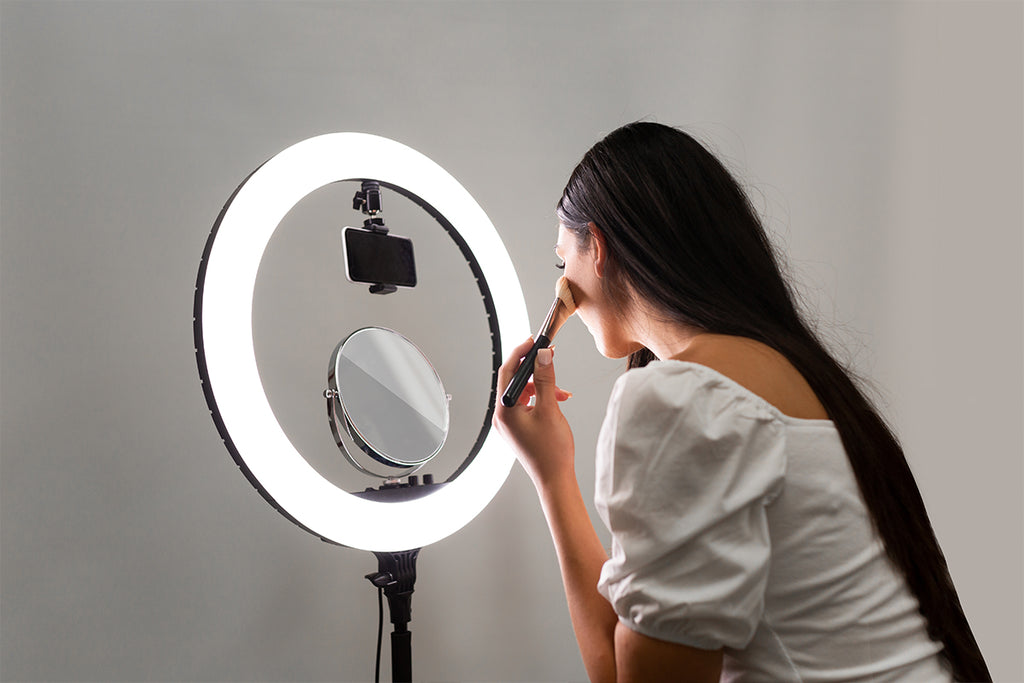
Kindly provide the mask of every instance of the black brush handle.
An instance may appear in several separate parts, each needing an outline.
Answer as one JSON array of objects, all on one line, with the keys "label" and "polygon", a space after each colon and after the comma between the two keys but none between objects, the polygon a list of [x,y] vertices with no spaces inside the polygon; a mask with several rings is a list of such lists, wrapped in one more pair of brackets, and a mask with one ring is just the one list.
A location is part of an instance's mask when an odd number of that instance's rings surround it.
[{"label": "black brush handle", "polygon": [[538,350],[549,346],[551,341],[546,335],[540,335],[528,353],[524,358],[501,398],[502,406],[511,407],[516,405],[533,372],[535,360]]}]

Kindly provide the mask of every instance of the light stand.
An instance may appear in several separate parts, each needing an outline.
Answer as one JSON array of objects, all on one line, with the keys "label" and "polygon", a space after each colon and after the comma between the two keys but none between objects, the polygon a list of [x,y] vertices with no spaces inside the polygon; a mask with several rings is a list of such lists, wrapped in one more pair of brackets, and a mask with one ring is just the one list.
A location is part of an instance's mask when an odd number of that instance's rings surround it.
[{"label": "light stand", "polygon": [[[503,358],[502,349],[530,334],[523,292],[508,253],[487,215],[456,179],[427,157],[395,141],[360,133],[333,133],[304,140],[280,152],[252,172],[234,191],[220,212],[204,249],[195,288],[193,328],[198,371],[211,416],[223,443],[247,480],[274,508],[299,527],[328,542],[374,552],[378,559],[378,572],[370,580],[387,594],[392,613],[394,680],[411,681],[411,637],[408,627],[418,549],[447,537],[471,521],[497,493],[515,460],[512,452],[489,427],[497,393],[497,372]],[[295,205],[315,190],[337,182],[373,179],[363,190],[369,230],[381,234],[385,228],[375,223],[372,212],[379,210],[379,186],[392,189],[426,210],[458,247],[477,283],[491,336],[492,372],[487,414],[467,458],[445,482],[436,484],[425,474],[422,485],[412,476],[408,484],[392,484],[352,495],[321,475],[298,451],[283,430],[266,396],[257,365],[253,334],[253,297],[261,259],[276,229]],[[372,293],[385,294],[385,285]]]},{"label": "light stand", "polygon": [[408,624],[411,619],[411,601],[416,575],[415,562],[421,549],[416,549],[398,552],[373,552],[378,560],[378,572],[365,576],[371,583],[383,591],[388,600],[390,620],[394,627],[391,637],[392,682],[397,683],[411,683],[412,677],[411,633],[408,629]]}]

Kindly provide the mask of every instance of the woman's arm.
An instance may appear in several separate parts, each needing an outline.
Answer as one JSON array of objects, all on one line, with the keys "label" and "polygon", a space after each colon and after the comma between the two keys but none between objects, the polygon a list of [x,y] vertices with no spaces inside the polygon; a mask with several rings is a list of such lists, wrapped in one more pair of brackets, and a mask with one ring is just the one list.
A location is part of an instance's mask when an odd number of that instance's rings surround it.
[{"label": "woman's arm", "polygon": [[[598,579],[607,555],[593,527],[576,479],[572,433],[557,404],[571,395],[556,387],[551,350],[541,350],[534,371],[534,380],[514,408],[497,407],[494,420],[495,426],[515,448],[518,457],[536,487],[555,546],[574,630],[588,676],[592,682],[718,681],[721,667],[721,652],[700,650],[643,636],[620,624],[612,607],[597,590]],[[532,342],[528,341],[515,349],[499,372],[499,386],[505,386],[514,374],[520,359],[529,349]],[[536,395],[534,407],[526,405],[531,395]]]},{"label": "woman's arm", "polygon": [[[571,618],[584,663],[591,681],[615,682],[614,634],[617,618],[611,606],[596,590],[600,572],[607,555],[593,527],[576,479],[574,464],[574,446],[571,430],[557,404],[570,395],[556,387],[551,348],[538,352],[532,382],[523,393],[517,406],[506,408],[498,404],[493,423],[515,449],[517,456],[534,483],[553,539],[560,566]],[[529,351],[532,339],[516,348],[499,371],[499,387],[507,385],[519,364],[519,359]],[[527,405],[531,396],[535,396],[535,406]]]},{"label": "woman's arm", "polygon": [[580,491],[574,472],[555,480],[540,482],[536,486],[555,546],[572,623],[583,661],[591,682],[614,682],[616,669],[614,641],[617,617],[611,606],[597,590],[598,579],[607,555],[594,529]]}]

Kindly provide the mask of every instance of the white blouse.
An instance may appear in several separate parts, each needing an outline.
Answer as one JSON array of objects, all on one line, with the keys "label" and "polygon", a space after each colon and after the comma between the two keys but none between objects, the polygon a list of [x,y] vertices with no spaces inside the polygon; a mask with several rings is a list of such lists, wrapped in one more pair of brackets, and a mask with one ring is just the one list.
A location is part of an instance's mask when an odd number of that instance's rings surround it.
[{"label": "white blouse", "polygon": [[940,655],[941,645],[930,640],[916,600],[888,558],[872,526],[838,433],[831,421],[790,418],[736,382],[703,365],[679,361],[657,361],[621,376],[612,393],[597,449],[596,508],[612,535],[611,555],[602,571],[598,587],[627,627],[651,637],[705,649],[724,648],[723,680],[826,681],[950,681]]}]

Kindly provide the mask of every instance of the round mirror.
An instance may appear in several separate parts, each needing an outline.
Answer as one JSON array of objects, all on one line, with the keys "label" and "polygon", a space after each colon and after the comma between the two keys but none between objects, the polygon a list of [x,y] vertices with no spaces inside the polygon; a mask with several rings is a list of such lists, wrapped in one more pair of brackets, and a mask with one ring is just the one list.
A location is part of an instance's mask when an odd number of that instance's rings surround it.
[{"label": "round mirror", "polygon": [[[328,371],[329,415],[336,442],[346,457],[356,468],[373,475],[389,477],[403,476],[422,466],[441,450],[449,432],[449,398],[436,371],[421,351],[409,340],[395,331],[379,327],[368,327],[356,331],[337,346],[332,354]],[[389,470],[381,470],[360,462],[344,443],[343,430],[362,452]]]}]

